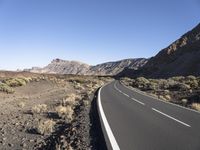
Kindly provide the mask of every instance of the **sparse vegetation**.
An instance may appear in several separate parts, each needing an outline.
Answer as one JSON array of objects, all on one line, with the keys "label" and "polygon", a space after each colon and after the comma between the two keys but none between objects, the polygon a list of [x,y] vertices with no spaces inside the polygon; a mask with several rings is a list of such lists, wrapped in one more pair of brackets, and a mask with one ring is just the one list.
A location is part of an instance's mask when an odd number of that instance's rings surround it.
[{"label": "sparse vegetation", "polygon": [[141,90],[147,92],[155,97],[157,97],[162,100],[169,101],[178,104],[188,107],[198,110],[198,103],[200,103],[200,95],[199,97],[200,91],[200,79],[199,77],[191,76],[185,76],[187,77],[181,76],[175,76],[177,77],[173,77],[166,79],[147,79],[143,77],[135,78],[137,79],[122,78],[121,81],[124,85],[140,89]]},{"label": "sparse vegetation", "polygon": [[191,107],[196,110],[200,111],[200,103],[192,103]]},{"label": "sparse vegetation", "polygon": [[18,105],[18,107],[23,108],[25,107],[25,103],[24,102],[20,102]]},{"label": "sparse vegetation", "polygon": [[48,135],[52,133],[54,129],[54,127],[56,123],[52,120],[49,119],[44,121],[41,120],[39,121],[36,127],[36,130],[38,134],[44,135]]},{"label": "sparse vegetation", "polygon": [[11,87],[4,83],[0,83],[0,91],[3,92],[10,93],[14,93],[13,87],[12,89]]},{"label": "sparse vegetation", "polygon": [[33,106],[31,110],[32,113],[34,114],[38,114],[43,113],[47,111],[47,105],[45,104],[40,104]]},{"label": "sparse vegetation", "polygon": [[73,114],[74,112],[71,106],[59,106],[55,108],[56,112],[60,118],[61,118],[65,119],[68,123],[72,121],[73,117]]}]

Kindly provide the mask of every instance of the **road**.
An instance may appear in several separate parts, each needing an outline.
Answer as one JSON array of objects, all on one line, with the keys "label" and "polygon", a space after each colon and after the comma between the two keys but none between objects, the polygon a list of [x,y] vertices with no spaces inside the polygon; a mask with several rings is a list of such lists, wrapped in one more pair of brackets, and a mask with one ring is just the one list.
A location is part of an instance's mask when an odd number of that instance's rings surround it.
[{"label": "road", "polygon": [[100,89],[99,94],[98,104],[101,121],[102,126],[108,149],[121,150],[200,150],[200,113],[183,108],[178,106],[154,99],[134,90],[132,90],[122,85],[118,81],[114,81]]}]

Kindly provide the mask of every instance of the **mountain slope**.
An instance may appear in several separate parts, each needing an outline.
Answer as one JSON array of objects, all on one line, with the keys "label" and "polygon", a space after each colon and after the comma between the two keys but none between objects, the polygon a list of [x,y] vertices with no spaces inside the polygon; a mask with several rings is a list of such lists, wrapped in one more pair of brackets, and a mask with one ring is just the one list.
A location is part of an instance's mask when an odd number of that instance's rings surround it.
[{"label": "mountain slope", "polygon": [[83,63],[76,61],[67,61],[59,59],[54,59],[50,64],[43,68],[38,68],[40,69],[35,68],[30,70],[30,72],[39,73],[44,73],[61,74],[80,74],[80,75],[84,74],[89,70],[90,66],[84,63]]},{"label": "mountain slope", "polygon": [[88,72],[88,74],[97,75],[115,75],[119,73],[125,69],[125,68],[129,68],[137,70],[137,69],[141,67],[145,64],[146,64],[147,60],[148,59],[143,58],[139,58],[137,59],[127,59],[114,62],[109,62],[101,64],[94,66],[92,66]]},{"label": "mountain slope", "polygon": [[167,77],[181,75],[200,75],[200,28],[200,24],[193,29],[185,34],[179,39],[174,42],[166,48],[160,51],[156,56],[151,58],[140,70],[136,71],[130,70],[132,69],[127,69],[120,73],[121,76],[137,76],[158,77]]},{"label": "mountain slope", "polygon": [[124,68],[128,68],[137,69],[143,66],[148,60],[144,58],[140,58],[136,59],[127,59],[114,62],[109,62],[101,64],[94,66],[87,65],[87,64],[75,61],[67,61],[59,59],[57,59],[53,60],[50,64],[43,68],[39,68],[35,67],[31,69],[27,69],[24,71],[28,71],[36,73],[44,73],[63,74],[69,74],[88,75],[115,75],[122,71]]}]

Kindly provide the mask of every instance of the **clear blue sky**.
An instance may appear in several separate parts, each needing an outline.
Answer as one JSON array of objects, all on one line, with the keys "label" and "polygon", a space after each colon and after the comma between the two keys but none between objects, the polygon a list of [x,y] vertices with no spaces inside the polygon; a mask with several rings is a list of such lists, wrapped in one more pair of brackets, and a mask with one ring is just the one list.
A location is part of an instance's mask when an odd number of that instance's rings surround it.
[{"label": "clear blue sky", "polygon": [[200,0],[0,0],[0,69],[16,69],[29,68],[33,66],[46,66],[52,59],[57,58],[82,61],[92,65],[104,62],[127,58],[150,57],[154,55],[161,49],[167,46],[183,34],[197,25],[200,21]]}]

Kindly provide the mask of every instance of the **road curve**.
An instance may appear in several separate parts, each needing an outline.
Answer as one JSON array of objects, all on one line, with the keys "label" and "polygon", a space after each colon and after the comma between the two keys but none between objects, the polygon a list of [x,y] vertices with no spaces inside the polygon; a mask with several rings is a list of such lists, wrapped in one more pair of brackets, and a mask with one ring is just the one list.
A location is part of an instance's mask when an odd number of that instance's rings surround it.
[{"label": "road curve", "polygon": [[200,113],[157,100],[153,98],[146,96],[139,92],[129,89],[121,84],[117,81],[114,81],[100,89],[98,99],[98,103],[99,113],[104,134],[106,142],[108,149],[133,150],[200,150]]}]

